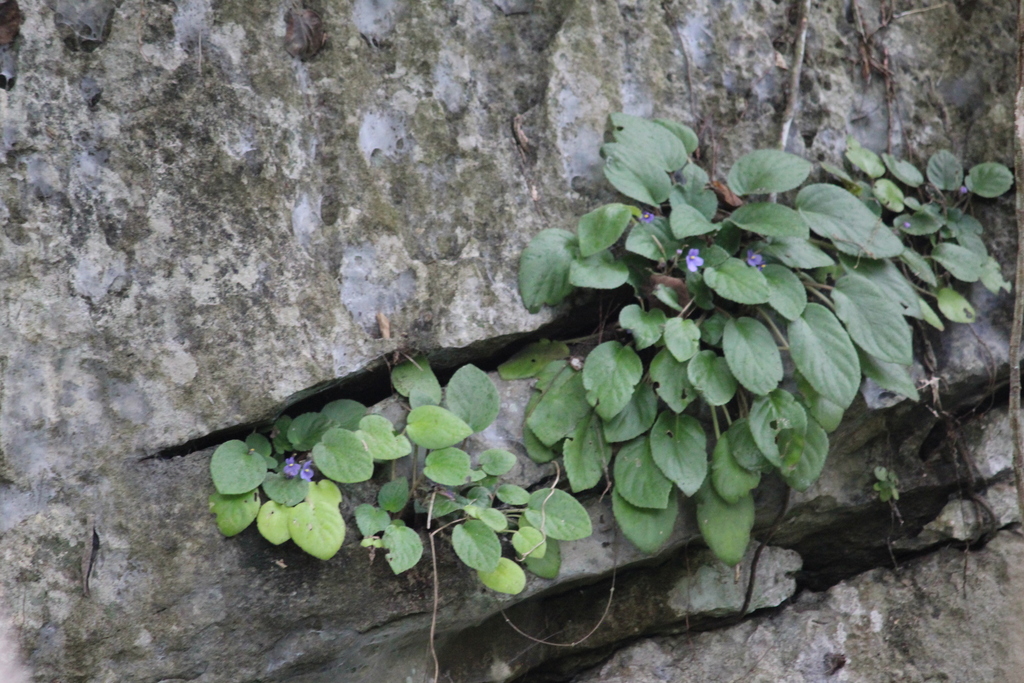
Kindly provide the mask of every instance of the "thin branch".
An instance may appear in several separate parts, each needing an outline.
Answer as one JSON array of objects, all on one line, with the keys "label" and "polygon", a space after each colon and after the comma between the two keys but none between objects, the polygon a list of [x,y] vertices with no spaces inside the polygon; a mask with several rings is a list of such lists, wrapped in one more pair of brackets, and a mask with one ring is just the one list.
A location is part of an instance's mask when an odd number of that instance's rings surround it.
[{"label": "thin branch", "polygon": [[1018,0],[1017,46],[1017,90],[1015,106],[1015,137],[1016,209],[1018,228],[1018,249],[1015,282],[1015,297],[1008,358],[1010,366],[1009,395],[1009,408],[1013,442],[1013,468],[1017,492],[1019,510],[1024,514],[1024,452],[1022,440],[1021,391],[1020,353],[1022,332],[1024,321],[1024,245],[1024,160],[1024,0]]},{"label": "thin branch", "polygon": [[798,22],[798,31],[790,74],[790,79],[787,106],[784,113],[779,142],[779,149],[785,150],[798,103],[801,72],[805,53],[808,18],[810,11],[810,0],[801,0],[800,7],[800,16]]},{"label": "thin branch", "polygon": [[436,558],[436,551],[433,533],[428,534],[431,548],[431,555],[433,571],[433,607],[429,640],[430,650],[434,664],[434,672],[433,683],[438,683],[439,679],[439,661],[435,647],[435,639],[436,627],[439,604],[439,582]]}]

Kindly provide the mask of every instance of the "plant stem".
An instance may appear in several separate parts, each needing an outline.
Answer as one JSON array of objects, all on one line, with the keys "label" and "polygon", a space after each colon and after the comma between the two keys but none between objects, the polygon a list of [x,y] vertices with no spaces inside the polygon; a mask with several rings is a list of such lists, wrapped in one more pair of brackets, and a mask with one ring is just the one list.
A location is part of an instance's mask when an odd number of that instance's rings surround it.
[{"label": "plant stem", "polygon": [[830,310],[835,311],[834,307],[833,302],[819,291],[812,287],[807,287],[805,282],[805,289],[809,292],[817,297],[827,305]]},{"label": "plant stem", "polygon": [[716,410],[714,406],[709,406],[712,418],[714,433],[715,431],[716,440],[722,437],[721,436],[720,429]]},{"label": "plant stem", "polygon": [[788,351],[788,340],[784,337],[779,329],[771,319],[761,308],[756,308],[758,313],[768,324],[782,346]]},{"label": "plant stem", "polygon": [[1013,468],[1016,486],[1019,512],[1024,516],[1024,446],[1022,440],[1021,391],[1020,353],[1022,332],[1024,321],[1024,294],[1021,289],[1024,284],[1024,193],[1021,189],[1024,185],[1024,0],[1018,0],[1017,45],[1017,89],[1015,105],[1015,169],[1017,190],[1015,204],[1018,227],[1018,247],[1015,282],[1015,296],[1008,357],[1010,368],[1009,391],[1009,409],[1013,443]]}]

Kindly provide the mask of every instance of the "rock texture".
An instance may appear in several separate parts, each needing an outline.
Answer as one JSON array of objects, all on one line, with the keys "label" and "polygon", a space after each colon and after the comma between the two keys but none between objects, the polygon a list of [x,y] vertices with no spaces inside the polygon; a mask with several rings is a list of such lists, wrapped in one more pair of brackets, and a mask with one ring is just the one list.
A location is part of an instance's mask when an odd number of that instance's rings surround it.
[{"label": "rock texture", "polygon": [[[602,177],[598,150],[610,111],[675,118],[699,130],[704,162],[720,172],[752,147],[776,145],[796,24],[788,3],[753,1],[311,0],[329,38],[321,51],[304,63],[284,51],[287,1],[207,0],[21,0],[21,37],[0,51],[9,90],[0,90],[0,596],[37,682],[417,681],[434,674],[426,643],[433,603],[431,573],[422,567],[398,579],[351,540],[331,563],[265,544],[253,533],[221,539],[206,512],[208,448],[187,455],[190,443],[213,445],[228,430],[258,423],[300,400],[340,386],[357,397],[373,392],[359,383],[394,350],[426,350],[439,366],[486,358],[567,311],[525,312],[516,293],[516,265],[521,248],[543,227],[565,226],[613,194]],[[937,359],[938,392],[951,421],[908,404],[850,413],[820,484],[794,499],[763,564],[756,607],[778,606],[800,584],[819,589],[908,553],[921,553],[948,541],[984,539],[1016,517],[998,492],[1007,485],[1005,415],[995,411],[971,422],[970,410],[985,411],[1005,377],[1008,299],[971,291],[980,321],[929,338],[919,357]],[[888,62],[891,91],[881,71],[862,72],[859,21],[877,29],[879,6],[869,1],[813,4],[797,119],[787,148],[814,160],[837,160],[847,133],[919,160],[945,146],[971,161],[1010,161],[1014,46],[1012,8],[995,0],[940,5],[922,13],[901,5],[865,51]],[[522,603],[483,591],[443,548],[439,650],[445,671],[456,681],[563,680],[645,632],[709,626],[739,610],[736,587],[699,553],[693,519],[686,517],[663,556],[647,559],[612,534],[605,501],[588,500],[599,534],[566,550],[566,570],[559,582],[532,581]],[[608,622],[574,653],[512,638],[497,611],[504,608],[533,633],[572,642],[599,622],[614,574],[617,587]],[[1012,213],[1006,200],[976,207],[1007,275],[1013,252]],[[897,517],[869,491],[875,463],[896,470],[904,484]],[[759,527],[764,536],[780,504],[779,491],[769,485],[762,494]],[[960,502],[993,483],[987,505]],[[365,501],[366,492],[352,486],[345,508]],[[383,338],[378,312],[390,319],[391,338]],[[466,641],[486,652],[467,663]],[[93,566],[86,598],[82,567]],[[739,629],[767,628],[765,618]]]}]

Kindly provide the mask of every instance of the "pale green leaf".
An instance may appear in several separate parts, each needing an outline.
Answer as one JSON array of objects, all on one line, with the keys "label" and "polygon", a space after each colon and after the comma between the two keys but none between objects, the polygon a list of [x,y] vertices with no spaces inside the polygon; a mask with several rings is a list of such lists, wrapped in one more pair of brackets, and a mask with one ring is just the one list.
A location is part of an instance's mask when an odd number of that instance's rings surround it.
[{"label": "pale green leaf", "polygon": [[626,538],[643,552],[652,554],[658,551],[670,538],[678,516],[678,508],[677,497],[674,490],[670,491],[669,502],[664,509],[639,507],[631,504],[619,493],[617,487],[612,493],[612,506],[615,519]]},{"label": "pale green leaf", "polygon": [[807,293],[799,278],[787,267],[776,264],[768,264],[761,271],[767,281],[769,289],[768,304],[787,320],[795,320],[802,314],[807,302]]},{"label": "pale green leaf", "polygon": [[441,403],[441,387],[426,357],[418,354],[415,358],[406,361],[394,367],[391,374],[391,381],[396,391],[402,396],[410,397],[413,391],[417,391],[429,397],[433,405]]},{"label": "pale green leaf", "polygon": [[886,153],[881,155],[886,166],[892,174],[896,178],[908,186],[915,188],[919,187],[923,183],[924,178],[920,171],[912,164],[906,161],[898,159],[891,155]]},{"label": "pale green leaf", "polygon": [[855,255],[863,254],[873,258],[897,257],[904,249],[904,245],[879,218],[854,196],[842,188],[824,184],[814,184],[802,188],[796,199],[796,206],[814,233],[832,240],[839,251]]},{"label": "pale green leaf", "polygon": [[687,162],[688,154],[685,144],[676,132],[686,135],[685,127],[671,122],[657,122],[619,112],[610,115],[613,137],[617,143],[622,143],[654,161],[664,171],[670,173],[682,168]]},{"label": "pale green leaf", "polygon": [[753,472],[739,465],[733,455],[731,447],[731,440],[723,435],[717,442],[712,456],[711,473],[711,481],[715,490],[724,501],[731,504],[736,503],[759,484],[761,476],[759,472]]},{"label": "pale green leaf", "polygon": [[664,475],[673,482],[688,496],[694,495],[703,483],[707,473],[706,437],[702,425],[692,417],[663,412],[655,423],[649,435],[651,456],[657,466]]},{"label": "pale green leaf", "polygon": [[373,459],[363,440],[359,438],[359,434],[337,427],[331,429],[323,436],[323,440],[313,448],[312,455],[317,468],[326,476],[335,481],[342,483],[356,483],[368,480],[373,476]]},{"label": "pale green leaf", "polygon": [[386,418],[380,415],[368,415],[359,420],[359,430],[355,433],[362,441],[372,458],[376,460],[393,460],[409,455],[412,451],[411,445],[405,435],[395,435],[393,424]]},{"label": "pale green leaf", "polygon": [[531,557],[542,559],[546,553],[547,547],[547,543],[545,537],[537,530],[531,527],[524,527],[519,529],[512,535],[511,542],[513,546],[520,558]]},{"label": "pale green leaf", "polygon": [[706,484],[698,494],[697,517],[700,530],[705,541],[714,554],[727,565],[734,566],[742,560],[750,540],[750,532],[753,526],[755,509],[752,496],[748,495],[733,504],[726,503],[714,490],[710,484]]},{"label": "pale green leaf", "polygon": [[764,202],[747,204],[735,210],[729,217],[729,221],[741,228],[748,231],[771,237],[786,237],[807,239],[809,235],[809,229],[806,223],[799,213],[788,207],[775,203]]},{"label": "pale green leaf", "polygon": [[592,413],[586,418],[581,420],[572,438],[566,440],[563,446],[563,461],[572,492],[577,492],[592,488],[600,481],[611,458],[611,448],[605,438],[602,422],[596,413]]},{"label": "pale green leaf", "polygon": [[345,537],[345,525],[336,502],[329,502],[325,500],[316,500],[315,494],[319,488],[328,485],[338,491],[332,482],[322,481],[311,486],[310,499],[290,509],[289,533],[293,541],[306,552],[322,560],[328,560],[340,550]]},{"label": "pale green leaf", "polygon": [[481,432],[493,422],[500,410],[500,399],[497,389],[487,374],[475,366],[468,364],[461,367],[451,378],[445,392],[445,405],[455,415],[461,419],[475,432]]},{"label": "pale green leaf", "polygon": [[926,260],[915,251],[909,247],[901,254],[900,258],[908,267],[914,275],[933,287],[937,285],[937,280],[931,267]]},{"label": "pale green leaf", "polygon": [[998,294],[1002,289],[1009,293],[1012,289],[1012,285],[1003,278],[1000,263],[989,256],[982,269],[980,278],[982,283],[988,290],[994,294]]},{"label": "pale green leaf", "polygon": [[333,423],[332,426],[339,427],[353,431],[359,428],[359,421],[366,415],[366,407],[357,401],[346,399],[329,402],[320,412]]},{"label": "pale green leaf", "polygon": [[309,482],[299,477],[288,477],[282,473],[268,472],[262,484],[264,492],[271,500],[288,507],[293,506],[305,499],[308,492]]},{"label": "pale green leaf", "polygon": [[873,178],[877,178],[881,176],[885,173],[885,167],[882,161],[877,154],[872,151],[861,146],[857,140],[851,136],[847,136],[847,150],[845,154],[846,158],[855,166],[866,173]]},{"label": "pale green leaf", "polygon": [[563,438],[573,432],[579,422],[592,410],[587,400],[582,374],[566,365],[557,375],[527,419],[526,424],[530,432],[523,437],[532,458],[536,459],[540,453],[530,449],[530,433],[534,436],[545,446],[550,447]]},{"label": "pale green leaf", "polygon": [[210,472],[215,487],[219,493],[226,496],[246,494],[254,490],[263,482],[267,469],[267,463],[262,454],[247,446],[245,442],[238,440],[232,440],[220,445],[214,452],[210,462]]},{"label": "pale green leaf", "polygon": [[1014,181],[1013,174],[1007,167],[998,163],[988,162],[976,165],[971,168],[965,180],[966,187],[972,192],[982,197],[993,198],[1003,195],[1012,187]]},{"label": "pale green leaf", "polygon": [[776,388],[783,378],[783,366],[777,343],[768,329],[761,322],[749,317],[728,319],[725,326],[722,346],[725,358],[733,375],[740,384],[756,395],[764,395]]},{"label": "pale green leaf", "polygon": [[715,406],[726,405],[736,393],[736,380],[729,369],[727,361],[711,350],[705,350],[697,354],[689,361],[687,369],[688,378],[693,386],[710,405]]},{"label": "pale green leaf", "polygon": [[740,303],[754,305],[768,303],[770,290],[764,276],[759,269],[749,266],[742,260],[735,258],[730,258],[717,267],[709,267],[704,270],[704,281],[713,290],[726,299]]},{"label": "pale green leaf", "polygon": [[463,420],[449,411],[441,407],[428,405],[415,408],[408,414],[406,431],[410,439],[415,443],[425,448],[432,449],[446,448],[459,442],[469,437],[474,432]]},{"label": "pale green leaf", "polygon": [[774,238],[771,243],[756,243],[752,248],[767,256],[771,256],[788,267],[807,269],[832,266],[835,262],[826,253],[805,239],[799,238]]},{"label": "pale green leaf", "polygon": [[819,477],[828,454],[829,442],[826,432],[813,420],[809,420],[806,431],[803,437],[803,445],[800,458],[796,463],[783,468],[781,474],[788,485],[795,490],[804,491],[812,485]]},{"label": "pale green leaf", "polygon": [[566,358],[570,355],[568,346],[562,342],[543,339],[528,345],[516,353],[498,367],[499,376],[504,380],[526,379],[537,376],[546,365],[552,361]]},{"label": "pale green leaf", "polygon": [[930,157],[926,170],[929,181],[940,190],[953,191],[957,190],[961,187],[963,179],[963,169],[959,160],[948,150],[941,150]]},{"label": "pale green leaf", "polygon": [[389,552],[384,556],[394,574],[399,574],[411,568],[417,564],[423,553],[423,547],[422,540],[416,531],[408,527],[392,524],[386,530],[382,538],[383,545]]},{"label": "pale green leaf", "polygon": [[878,200],[885,208],[898,213],[904,209],[904,196],[901,190],[891,181],[884,178],[877,179],[873,186],[873,193]]},{"label": "pale green leaf", "polygon": [[287,507],[270,499],[262,505],[256,518],[258,531],[266,540],[275,545],[279,545],[291,539],[289,528],[290,515]]},{"label": "pale green leaf", "polygon": [[671,231],[667,220],[659,217],[648,223],[637,223],[630,231],[625,243],[625,249],[629,252],[642,256],[654,261],[665,260],[670,260],[682,243],[675,238]]},{"label": "pale green leaf", "polygon": [[520,566],[508,558],[500,558],[498,566],[493,572],[478,571],[478,577],[485,586],[497,592],[514,595],[522,592],[525,587],[526,579],[525,574]]},{"label": "pale green leaf", "polygon": [[378,503],[383,510],[394,513],[400,512],[407,505],[409,498],[409,489],[408,480],[404,477],[399,477],[383,485],[379,491],[377,497]]},{"label": "pale green leaf", "polygon": [[789,324],[788,331],[791,356],[797,368],[816,391],[843,409],[851,404],[859,388],[861,373],[855,348],[843,326],[829,310],[818,304],[808,304],[802,317]]},{"label": "pale green leaf", "polygon": [[604,175],[617,190],[626,196],[651,206],[658,206],[667,199],[671,186],[671,180],[659,163],[635,149],[621,143],[611,143],[601,146],[601,154],[605,158]]},{"label": "pale green leaf", "polygon": [[870,354],[885,361],[906,365],[913,361],[912,331],[904,319],[899,305],[867,278],[846,275],[838,279],[832,293],[837,315],[854,341]]},{"label": "pale green leaf", "polygon": [[246,529],[256,519],[260,509],[260,505],[256,491],[252,490],[245,493],[236,495],[225,495],[215,492],[209,496],[209,511],[215,514],[217,527],[224,536],[234,536]]},{"label": "pale green leaf", "polygon": [[609,420],[604,420],[604,432],[605,440],[609,443],[617,443],[629,440],[646,432],[654,422],[657,415],[657,397],[653,388],[650,383],[642,383],[637,386],[631,399],[621,411]]},{"label": "pale green leaf", "polygon": [[969,302],[960,294],[951,288],[944,288],[936,291],[938,307],[942,314],[948,319],[954,322],[963,323],[971,323],[975,321],[976,317],[975,311]]},{"label": "pale green leaf", "polygon": [[692,237],[706,234],[718,228],[718,224],[711,223],[700,211],[682,200],[681,195],[673,194],[671,198],[672,202],[672,211],[669,217],[670,226],[673,234],[677,239],[682,240]]},{"label": "pale green leaf", "polygon": [[845,410],[818,393],[799,373],[795,373],[798,388],[804,399],[804,404],[811,417],[828,432],[834,431],[841,425]]},{"label": "pale green leaf", "polygon": [[452,542],[456,553],[461,560],[471,568],[486,572],[491,572],[497,569],[501,554],[501,544],[495,532],[484,522],[477,520],[469,520],[463,524],[455,526],[452,535]]},{"label": "pale green leaf", "polygon": [[776,150],[765,149],[755,151],[740,157],[729,171],[727,182],[731,190],[738,195],[761,194],[784,192],[796,188],[806,180],[812,167],[808,161],[794,155]]},{"label": "pale green leaf", "polygon": [[688,378],[686,364],[678,362],[667,348],[661,350],[651,362],[649,371],[651,380],[657,384],[656,393],[674,412],[681,413],[696,397],[694,389]]},{"label": "pale green leaf", "polygon": [[435,482],[447,486],[459,486],[465,483],[470,474],[471,464],[470,457],[466,452],[456,448],[449,447],[431,452],[426,459],[423,474]]},{"label": "pale green leaf", "polygon": [[622,445],[615,459],[614,468],[615,490],[629,502],[637,507],[664,509],[668,504],[669,494],[674,484],[662,473],[653,460],[649,441],[647,437],[639,437]]},{"label": "pale green leaf", "polygon": [[531,312],[536,313],[544,305],[557,305],[575,289],[569,282],[570,268],[575,259],[578,248],[576,236],[566,230],[556,229],[546,229],[537,234],[521,254],[519,266],[519,288],[525,307]]},{"label": "pale green leaf", "polygon": [[755,441],[751,432],[747,418],[741,418],[734,421],[722,439],[728,439],[731,456],[737,465],[752,473],[769,472],[774,469],[774,465],[767,460]]},{"label": "pale green leaf", "polygon": [[531,495],[525,515],[530,525],[544,533],[548,538],[567,541],[579,540],[591,536],[592,528],[590,519],[585,509],[572,495],[557,489],[541,489]]},{"label": "pale green leaf", "polygon": [[597,346],[587,357],[582,374],[583,384],[587,392],[587,399],[591,406],[595,407],[599,415],[606,420],[611,419],[624,408],[632,396],[634,388],[641,378],[643,371],[642,362],[632,349],[615,341],[610,341]]},{"label": "pale green leaf", "polygon": [[619,324],[632,333],[638,351],[653,345],[662,338],[662,329],[666,322],[666,317],[663,311],[656,309],[645,311],[636,304],[632,304],[623,308],[619,316]]},{"label": "pale green leaf", "polygon": [[615,289],[626,283],[629,278],[629,270],[627,265],[621,261],[616,260],[609,252],[605,251],[583,259],[574,260],[570,265],[569,281],[572,286],[595,289]]},{"label": "pale green leaf", "polygon": [[957,279],[966,282],[975,282],[980,278],[987,259],[964,247],[946,242],[942,242],[934,248],[931,255],[933,259],[945,268]]},{"label": "pale green leaf", "polygon": [[653,122],[665,128],[675,135],[683,144],[685,151],[688,155],[693,153],[697,148],[699,143],[697,135],[690,127],[670,120],[662,119],[653,119]]},{"label": "pale green leaf", "polygon": [[604,250],[617,242],[632,219],[632,213],[629,207],[622,204],[614,203],[602,206],[580,218],[578,226],[578,237],[580,253],[582,257],[588,257]]},{"label": "pale green leaf", "polygon": [[859,358],[863,374],[881,387],[915,401],[920,399],[915,385],[908,371],[908,366],[884,361],[874,357],[870,354],[859,350]]},{"label": "pale green leaf", "polygon": [[665,322],[664,333],[665,345],[678,362],[685,362],[699,351],[700,330],[692,320],[675,317]]},{"label": "pale green leaf", "polygon": [[807,419],[805,410],[793,397],[790,393],[782,389],[776,389],[768,395],[756,399],[752,404],[748,418],[748,426],[755,443],[769,462],[778,467],[782,467],[782,455],[776,438],[784,432],[803,433],[806,429]]},{"label": "pale green leaf", "polygon": [[361,504],[355,508],[354,513],[357,526],[361,534],[365,537],[372,537],[386,530],[391,522],[390,515],[384,510],[369,504]]},{"label": "pale green leaf", "polygon": [[530,495],[524,488],[511,484],[503,484],[496,490],[496,495],[499,500],[509,505],[519,506],[526,505],[529,500]]},{"label": "pale green leaf", "polygon": [[288,428],[288,439],[296,451],[309,451],[314,447],[321,437],[332,425],[330,420],[320,413],[305,413],[295,418]]},{"label": "pale green leaf", "polygon": [[526,558],[525,563],[527,569],[540,578],[549,579],[553,579],[557,578],[560,570],[561,560],[560,543],[556,540],[549,538],[546,541],[546,550],[543,557],[539,557],[532,555]]}]

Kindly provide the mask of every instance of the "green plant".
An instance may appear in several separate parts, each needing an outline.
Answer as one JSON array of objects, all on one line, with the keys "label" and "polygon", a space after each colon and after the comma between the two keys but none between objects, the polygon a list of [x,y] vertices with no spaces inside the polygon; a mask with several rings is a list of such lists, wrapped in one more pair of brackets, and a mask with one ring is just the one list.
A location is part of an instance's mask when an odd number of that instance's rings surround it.
[{"label": "green plant", "polygon": [[446,529],[457,556],[475,571],[486,586],[500,592],[517,594],[525,587],[525,575],[519,564],[505,556],[500,536],[507,537],[518,561],[540,576],[554,578],[560,566],[559,541],[572,541],[591,535],[591,522],[585,510],[573,497],[553,487],[532,492],[500,479],[516,466],[516,455],[501,449],[489,449],[477,455],[476,462],[456,445],[492,424],[500,409],[499,394],[488,376],[473,365],[463,366],[454,374],[444,392],[425,358],[420,357],[395,366],[391,378],[398,393],[408,399],[409,409],[403,433],[397,434],[391,421],[350,400],[333,401],[318,412],[280,418],[268,432],[226,442],[216,449],[209,465],[216,492],[210,496],[210,510],[216,514],[218,527],[225,536],[237,535],[255,520],[260,533],[274,545],[292,540],[307,553],[327,561],[341,548],[347,530],[339,508],[342,496],[339,486],[369,481],[375,474],[375,464],[410,459],[413,473],[422,464],[421,476],[393,477],[379,488],[375,503],[362,503],[353,510],[364,548],[387,550],[385,559],[396,575],[415,566],[423,554],[422,537],[405,522],[425,520],[426,529],[439,522],[431,537]]},{"label": "green plant", "polygon": [[874,475],[877,481],[872,487],[878,494],[879,498],[882,502],[899,501],[899,492],[898,488],[899,482],[898,478],[895,473],[888,470],[884,467],[878,467],[874,468]]},{"label": "green plant", "polygon": [[[979,281],[993,292],[1010,288],[979,237],[983,226],[966,211],[974,197],[994,198],[1010,190],[1013,174],[999,163],[978,164],[966,174],[952,153],[943,150],[930,157],[924,177],[911,163],[888,155],[879,156],[848,138],[847,160],[873,182],[860,181],[839,167],[822,165],[845,185],[808,184],[797,192],[791,209],[773,198],[803,186],[813,167],[808,161],[778,150],[759,150],[739,158],[728,174],[727,204],[720,205],[706,172],[690,159],[698,143],[692,130],[677,123],[612,114],[613,142],[602,146],[606,177],[619,192],[647,207],[607,204],[581,217],[576,233],[552,228],[540,232],[521,254],[519,284],[524,303],[530,311],[561,303],[577,288],[612,290],[630,284],[638,301],[622,309],[618,321],[622,332],[568,363],[569,348],[551,342],[528,349],[517,362],[535,356],[523,370],[503,371],[506,377],[538,377],[524,428],[528,453],[538,462],[562,457],[573,493],[591,489],[603,478],[613,481],[613,511],[623,532],[636,546],[651,553],[667,541],[676,520],[676,492],[696,498],[699,527],[708,545],[728,565],[742,560],[754,521],[753,491],[764,474],[775,471],[795,490],[805,490],[820,476],[829,448],[828,433],[836,429],[860,388],[862,375],[893,392],[918,400],[917,390],[908,370],[913,360],[912,330],[905,318],[920,319],[941,330],[945,326],[929,302],[952,322],[972,322],[975,311],[952,283]],[[787,353],[795,370],[787,376],[781,352]]]}]

